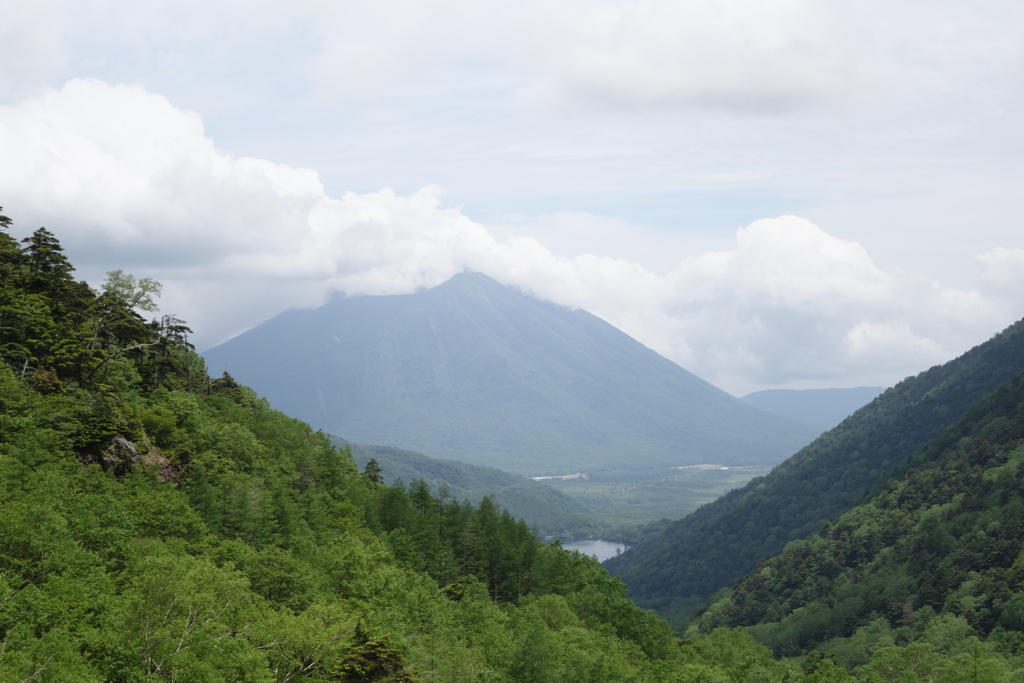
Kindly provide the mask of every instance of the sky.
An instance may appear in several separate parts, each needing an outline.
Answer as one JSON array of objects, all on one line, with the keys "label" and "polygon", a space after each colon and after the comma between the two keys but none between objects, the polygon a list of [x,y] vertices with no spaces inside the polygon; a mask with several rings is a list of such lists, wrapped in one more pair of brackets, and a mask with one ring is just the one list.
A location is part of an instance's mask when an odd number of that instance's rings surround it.
[{"label": "sky", "polygon": [[548,301],[586,309],[735,396],[763,388],[888,386],[983,342],[1024,315],[1024,3],[1008,0],[967,3],[944,0],[606,0],[337,0],[12,1],[0,0],[0,203],[19,239],[43,224],[57,235],[81,277],[97,288],[114,268],[164,283],[161,310],[188,321],[201,351],[290,308],[313,308],[338,295],[399,294],[437,285],[460,271],[478,271]]}]

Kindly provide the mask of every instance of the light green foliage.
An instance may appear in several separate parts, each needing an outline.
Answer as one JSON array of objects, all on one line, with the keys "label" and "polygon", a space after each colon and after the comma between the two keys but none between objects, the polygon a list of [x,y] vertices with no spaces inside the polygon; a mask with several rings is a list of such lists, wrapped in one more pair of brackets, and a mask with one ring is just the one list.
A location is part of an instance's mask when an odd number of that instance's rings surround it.
[{"label": "light green foliage", "polygon": [[887,683],[913,683],[931,680],[952,683],[996,683],[1021,679],[1014,675],[1008,662],[1003,658],[987,656],[979,652],[952,656],[941,652],[929,644],[918,642],[902,647],[888,647],[876,652],[870,663],[856,670],[857,677],[869,682],[881,681]]},{"label": "light green foliage", "polygon": [[[260,618],[265,606],[248,588],[248,581],[243,575],[217,566],[204,559],[176,553],[158,545],[145,548],[125,572],[125,584],[109,614],[111,631],[121,634],[116,642],[101,641],[97,646],[116,652],[132,662],[130,669],[154,676],[171,671],[176,678],[187,680],[224,680],[270,681],[266,658],[250,634],[251,625]],[[120,678],[128,672],[114,669],[108,672],[110,679]],[[111,662],[122,657],[102,657],[101,662]]]},{"label": "light green foliage", "polygon": [[107,273],[107,277],[102,287],[103,291],[116,293],[131,309],[136,309],[148,312],[155,312],[158,308],[155,299],[159,297],[162,292],[162,284],[150,278],[141,278],[137,279],[132,275],[124,273],[122,270],[118,269]]},{"label": "light green foliage", "polygon": [[476,505],[432,492],[424,481],[390,487],[359,475],[349,451],[336,449],[323,434],[283,415],[227,376],[212,381],[191,359],[184,323],[169,319],[148,327],[131,310],[149,310],[158,285],[114,271],[99,295],[77,285],[52,233],[36,232],[25,249],[4,238],[2,300],[5,324],[0,369],[0,681],[42,680],[208,681],[364,680],[531,680],[579,675],[581,680],[651,680],[639,674],[656,662],[666,672],[677,664],[668,627],[632,606],[620,585],[591,559],[537,542],[528,527],[485,497]]},{"label": "light green foliage", "polygon": [[742,630],[717,629],[707,636],[684,642],[681,647],[682,657],[687,664],[682,681],[798,681],[806,677],[804,671],[793,662],[779,662],[772,659],[768,650]]},{"label": "light green foliage", "polygon": [[[920,501],[927,513],[918,520],[907,513],[909,489],[892,489],[892,504],[848,518],[853,526],[792,546],[793,566],[814,569],[797,577],[766,564],[756,591],[742,586],[706,614],[711,633],[680,643],[665,622],[631,603],[622,584],[591,558],[545,543],[486,495],[475,505],[419,480],[388,486],[360,474],[349,451],[333,447],[325,435],[287,417],[227,376],[212,380],[192,361],[181,323],[142,328],[124,304],[77,287],[51,233],[38,233],[25,251],[0,238],[0,265],[15,277],[0,283],[1,313],[21,327],[3,331],[0,368],[0,681],[466,681],[844,681],[850,676],[832,660],[778,661],[746,632],[712,628],[728,621],[741,601],[778,589],[786,607],[744,606],[794,620],[785,637],[798,644],[831,627],[815,598],[839,585],[839,601],[828,607],[857,617],[874,594],[880,616],[845,640],[832,639],[821,648],[864,680],[895,680],[922,672],[965,680],[1014,680],[1024,603],[1018,590],[1024,566],[1016,528],[999,510],[1017,511],[1001,492],[1019,482],[1020,452],[1008,458],[965,441],[958,446],[973,468],[949,490],[967,484],[975,493]],[[892,530],[911,530],[955,547],[957,564],[932,570],[930,586],[949,586],[930,613],[908,599],[910,571],[863,572],[854,582],[834,555],[840,547],[868,563],[901,554],[927,560],[927,544],[893,545]],[[41,307],[22,319],[11,312],[34,297]],[[975,524],[962,516],[967,509],[994,510]],[[986,432],[993,441],[1015,423],[1009,419]],[[908,632],[920,637],[914,648],[899,649]],[[932,489],[943,491],[944,478],[927,479]],[[769,638],[767,623],[750,632]]]}]

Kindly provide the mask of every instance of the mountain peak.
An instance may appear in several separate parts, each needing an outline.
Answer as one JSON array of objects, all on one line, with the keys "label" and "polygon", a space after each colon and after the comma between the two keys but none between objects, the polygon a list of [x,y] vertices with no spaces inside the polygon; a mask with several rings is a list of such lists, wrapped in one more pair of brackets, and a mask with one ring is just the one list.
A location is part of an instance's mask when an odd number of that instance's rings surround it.
[{"label": "mountain peak", "polygon": [[725,465],[776,463],[810,440],[817,432],[750,407],[700,379],[595,316],[539,300],[478,272],[464,272],[433,288],[408,295],[338,298],[330,306],[277,318],[205,353],[210,368],[227,371],[269,398],[280,409],[351,441],[395,446],[439,457],[486,465],[531,475],[634,466],[677,466],[717,461]]},{"label": "mountain peak", "polygon": [[456,274],[435,288],[447,286],[463,286],[471,284],[484,285],[490,286],[495,285],[504,287],[501,283],[489,276],[478,271],[463,271]]},{"label": "mountain peak", "polygon": [[532,298],[528,294],[524,294],[519,288],[507,285],[483,273],[476,271],[464,271],[454,275],[449,279],[434,287],[424,291],[424,293],[442,294],[477,293],[485,293],[490,296],[499,295],[525,296]]}]

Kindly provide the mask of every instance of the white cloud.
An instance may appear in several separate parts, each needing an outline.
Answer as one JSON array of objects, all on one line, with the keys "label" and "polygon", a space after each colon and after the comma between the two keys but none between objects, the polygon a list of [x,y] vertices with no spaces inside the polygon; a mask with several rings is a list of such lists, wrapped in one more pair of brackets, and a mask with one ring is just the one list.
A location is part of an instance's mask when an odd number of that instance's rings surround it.
[{"label": "white cloud", "polygon": [[553,102],[582,96],[635,105],[684,103],[746,108],[786,109],[834,99],[847,90],[861,88],[868,75],[819,3],[796,1],[774,3],[703,1],[683,3],[660,1],[617,3],[609,7],[575,5],[577,14],[562,25],[560,35],[553,40],[538,78],[527,86],[527,97]]},{"label": "white cloud", "polygon": [[581,0],[378,0],[372,3],[301,0],[291,3],[183,0],[129,3],[118,0],[89,3],[44,0],[30,3],[5,3],[0,38],[0,93],[31,90],[55,77],[95,76],[148,85],[161,80],[176,92],[215,99],[226,91],[242,102],[272,102],[290,87],[290,96],[304,95],[311,84],[320,95],[366,98],[399,92],[412,97],[467,88],[507,98],[517,91],[520,100],[542,110],[593,103],[633,108],[681,105],[770,112],[825,106],[841,112],[864,103],[883,104],[911,93],[969,96],[985,91],[990,97],[1017,87],[1024,51],[1018,35],[1024,8],[1012,0],[993,0],[983,6],[918,0],[844,2],[731,0],[614,0],[598,3]]},{"label": "white cloud", "polygon": [[975,261],[983,267],[982,278],[988,289],[1002,304],[1008,316],[1018,315],[1024,307],[1024,248],[1015,248],[997,247],[991,251],[975,257]]},{"label": "white cloud", "polygon": [[[978,292],[958,290],[879,268],[861,245],[832,236],[807,220],[793,216],[760,220],[738,230],[732,247],[688,258],[660,275],[624,254],[554,253],[543,242],[543,229],[534,238],[486,228],[457,209],[443,206],[440,189],[430,186],[405,196],[388,189],[330,197],[313,171],[224,153],[205,133],[201,119],[140,88],[110,85],[96,80],[74,80],[64,87],[0,110],[0,156],[25,162],[0,165],[0,199],[21,230],[44,220],[57,234],[84,276],[98,283],[106,270],[119,268],[164,282],[163,311],[176,313],[193,324],[199,345],[215,343],[287,308],[318,305],[335,290],[356,294],[394,294],[434,285],[463,270],[476,270],[559,303],[589,309],[703,377],[738,392],[758,386],[816,381],[819,385],[893,381],[956,354],[1005,325],[1005,310]],[[588,228],[608,235],[630,231],[628,223],[566,213],[550,219],[567,233]],[[978,258],[994,277],[1006,277],[1022,259],[1018,251],[999,250]]]},{"label": "white cloud", "polygon": [[1004,290],[1012,290],[1020,291],[1024,290],[1024,249],[999,247],[989,252],[976,256],[975,260],[982,265],[985,270],[983,277],[994,286]]},{"label": "white cloud", "polygon": [[907,322],[890,320],[885,322],[863,322],[855,324],[846,334],[846,350],[851,357],[865,363],[888,365],[893,358],[919,357],[924,362],[943,360],[951,353],[933,340],[921,337],[915,333]]},{"label": "white cloud", "polygon": [[[732,386],[746,382],[771,385],[801,380],[840,384],[849,376],[875,377],[877,382],[892,381],[892,376],[952,357],[970,338],[973,327],[996,325],[1002,311],[978,295],[948,289],[879,269],[860,245],[833,237],[802,218],[788,216],[758,221],[738,231],[734,250],[707,254],[686,261],[672,276],[672,299],[665,304],[681,333],[679,349],[662,348],[685,366],[707,366],[706,376],[721,385]],[[949,306],[950,301],[963,302],[963,306]]]},{"label": "white cloud", "polygon": [[726,107],[784,109],[825,101],[849,101],[848,91],[864,87],[878,76],[869,60],[859,58],[865,44],[847,37],[848,23],[837,21],[836,6],[801,0],[775,2],[708,0],[680,3],[669,0],[623,1],[598,4],[576,0],[516,3],[475,0],[435,0],[431,2],[385,0],[370,4],[306,3],[320,47],[314,61],[314,73],[332,89],[359,94],[376,94],[423,73],[428,67],[468,59],[513,67],[520,82],[522,100],[546,110],[572,101],[594,99],[621,104],[707,104]]},{"label": "white cloud", "polygon": [[176,109],[164,98],[134,87],[112,86],[96,80],[72,80],[61,91],[50,91],[16,106],[0,108],[0,151],[4,158],[28,161],[0,166],[0,191],[12,216],[52,226],[84,272],[97,281],[104,270],[120,267],[165,281],[165,308],[192,318],[200,343],[219,341],[287,307],[317,305],[334,289],[356,294],[401,292],[438,284],[455,273],[487,261],[512,273],[544,250],[524,239],[498,243],[480,226],[453,209],[441,208],[438,188],[429,187],[405,197],[388,190],[329,198],[314,172],[255,159],[235,158],[215,148],[197,115]]},{"label": "white cloud", "polygon": [[845,3],[790,0],[765,3],[758,0],[617,0],[597,4],[583,0],[499,2],[492,0],[383,0],[373,3],[304,3],[319,45],[312,69],[328,91],[373,95],[445,70],[466,73],[465,62],[495,66],[490,75],[518,82],[520,100],[546,111],[586,102],[637,107],[653,105],[697,105],[743,110],[788,110],[823,105],[838,108],[904,96],[907,92],[939,92],[1004,83],[1020,65],[1021,50],[1014,36],[1023,14],[1017,2],[994,2],[984,8],[918,1]]}]

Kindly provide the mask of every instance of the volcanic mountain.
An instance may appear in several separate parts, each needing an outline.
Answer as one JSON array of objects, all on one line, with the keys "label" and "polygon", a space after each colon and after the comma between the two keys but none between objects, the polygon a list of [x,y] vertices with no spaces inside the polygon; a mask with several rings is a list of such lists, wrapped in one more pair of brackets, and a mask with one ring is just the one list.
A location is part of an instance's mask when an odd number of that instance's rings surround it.
[{"label": "volcanic mountain", "polygon": [[590,313],[545,302],[476,273],[463,273],[434,288],[407,295],[340,297],[315,310],[291,310],[204,353],[211,372],[225,371],[267,397],[276,408],[353,442],[386,445],[530,475],[551,475],[598,469],[644,469],[710,463],[725,466],[779,462],[818,435],[812,428],[752,407],[709,384]]}]

